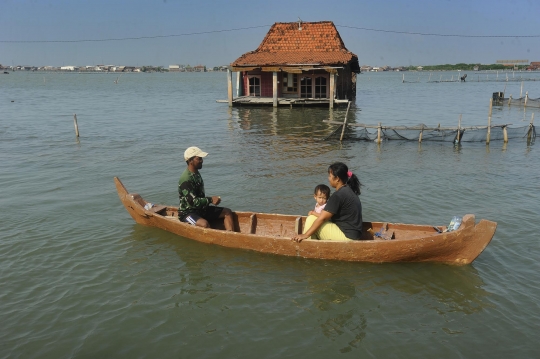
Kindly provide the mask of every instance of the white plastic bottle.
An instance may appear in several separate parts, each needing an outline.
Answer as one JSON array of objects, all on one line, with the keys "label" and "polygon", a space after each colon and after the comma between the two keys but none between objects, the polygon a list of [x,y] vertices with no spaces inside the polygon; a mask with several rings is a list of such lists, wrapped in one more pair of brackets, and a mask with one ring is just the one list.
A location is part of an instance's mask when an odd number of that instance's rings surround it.
[{"label": "white plastic bottle", "polygon": [[450,232],[458,229],[460,226],[462,222],[462,217],[456,216],[454,216],[451,221],[447,229],[447,232]]}]

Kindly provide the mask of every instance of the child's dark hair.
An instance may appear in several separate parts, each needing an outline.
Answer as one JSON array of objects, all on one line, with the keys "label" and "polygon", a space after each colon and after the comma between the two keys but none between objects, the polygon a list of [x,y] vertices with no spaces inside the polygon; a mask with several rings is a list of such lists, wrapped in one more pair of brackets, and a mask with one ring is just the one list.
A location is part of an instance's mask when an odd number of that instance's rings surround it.
[{"label": "child's dark hair", "polygon": [[316,186],[314,191],[314,195],[317,195],[320,191],[320,193],[325,195],[328,200],[330,196],[330,188],[327,186],[323,184],[320,184]]},{"label": "child's dark hair", "polygon": [[357,177],[354,173],[350,172],[348,168],[344,163],[340,162],[336,162],[328,167],[328,172],[339,178],[343,183],[348,185],[353,191],[357,195],[361,194],[360,188],[362,185]]}]

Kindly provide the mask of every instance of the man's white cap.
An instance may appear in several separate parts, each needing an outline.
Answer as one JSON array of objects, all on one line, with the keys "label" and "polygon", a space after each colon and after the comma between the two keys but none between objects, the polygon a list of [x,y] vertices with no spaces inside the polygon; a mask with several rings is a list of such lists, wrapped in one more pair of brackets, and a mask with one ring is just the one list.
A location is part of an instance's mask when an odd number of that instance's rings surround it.
[{"label": "man's white cap", "polygon": [[184,153],[184,158],[186,161],[191,158],[195,156],[200,157],[205,157],[209,154],[205,152],[204,152],[200,149],[198,147],[194,147],[194,146],[186,149],[186,150]]}]

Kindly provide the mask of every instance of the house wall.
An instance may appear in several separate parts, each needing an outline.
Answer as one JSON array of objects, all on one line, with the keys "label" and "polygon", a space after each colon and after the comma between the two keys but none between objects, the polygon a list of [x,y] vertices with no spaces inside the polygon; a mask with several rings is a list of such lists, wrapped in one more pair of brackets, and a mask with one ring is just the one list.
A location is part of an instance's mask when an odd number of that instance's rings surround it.
[{"label": "house wall", "polygon": [[[343,99],[354,100],[356,97],[356,84],[357,74],[352,72],[350,64],[343,69],[339,69],[335,84],[336,88],[336,99]],[[247,71],[243,72],[243,95],[248,95],[249,83],[249,76],[260,76],[261,82],[261,97],[273,97],[273,83],[272,72],[263,72],[259,70],[254,71]],[[281,83],[281,75],[277,77],[279,82],[278,87],[278,97],[283,97],[283,93]],[[307,73],[310,75],[318,73],[322,73],[328,75],[328,72],[324,71],[316,71],[312,73]],[[300,80],[299,78],[298,89],[299,87],[298,97],[300,97]],[[327,85],[329,90],[330,83],[328,81]],[[291,94],[287,94],[287,97],[291,97]],[[301,74],[298,75],[300,79]]]},{"label": "house wall", "polygon": [[338,75],[336,81],[336,99],[347,99],[351,101],[356,98],[356,86],[357,74],[352,72],[350,65],[348,65],[343,69],[338,69]]},{"label": "house wall", "polygon": [[[273,81],[272,72],[252,71],[243,72],[243,95],[248,95],[249,87],[249,76],[260,76],[261,82],[261,97],[273,97]],[[278,85],[278,97],[282,95]]]}]

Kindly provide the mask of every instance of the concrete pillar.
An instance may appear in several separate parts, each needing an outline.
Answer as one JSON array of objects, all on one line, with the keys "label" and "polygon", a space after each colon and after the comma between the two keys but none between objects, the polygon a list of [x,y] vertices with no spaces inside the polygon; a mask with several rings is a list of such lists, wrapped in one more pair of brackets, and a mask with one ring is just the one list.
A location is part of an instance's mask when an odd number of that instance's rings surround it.
[{"label": "concrete pillar", "polygon": [[227,80],[228,98],[228,103],[231,108],[232,106],[233,95],[232,80],[232,73],[230,69],[228,69],[227,72]]},{"label": "concrete pillar", "polygon": [[242,86],[243,88],[242,76],[242,72],[240,71],[237,72],[236,91],[236,96],[239,97],[243,95]]},{"label": "concrete pillar", "polygon": [[329,93],[330,97],[329,102],[329,108],[331,108],[332,109],[334,105],[335,87],[335,75],[334,73],[330,73],[330,89]]},{"label": "concrete pillar", "polygon": [[278,76],[277,72],[274,71],[273,74],[273,107],[277,107],[278,105]]}]

